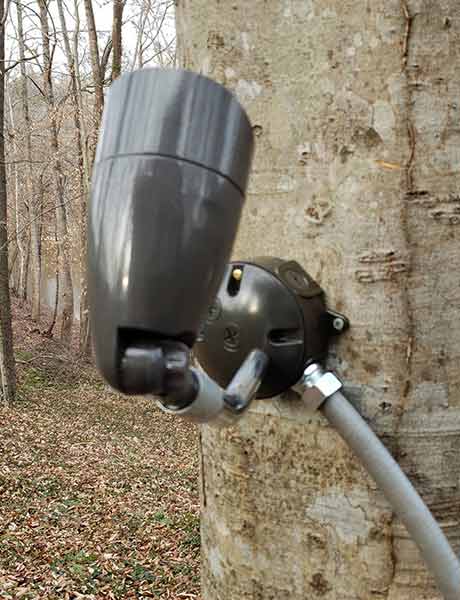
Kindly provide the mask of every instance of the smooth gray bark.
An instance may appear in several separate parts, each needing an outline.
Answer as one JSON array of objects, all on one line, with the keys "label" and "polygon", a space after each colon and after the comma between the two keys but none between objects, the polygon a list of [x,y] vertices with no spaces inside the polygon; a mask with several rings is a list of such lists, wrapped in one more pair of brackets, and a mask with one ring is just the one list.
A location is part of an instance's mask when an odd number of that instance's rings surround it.
[{"label": "smooth gray bark", "polygon": [[[235,92],[249,112],[258,142],[250,189],[234,254],[240,258],[271,255],[298,260],[324,287],[331,305],[349,316],[352,326],[330,358],[331,364],[347,383],[346,393],[392,451],[444,529],[458,553],[460,549],[460,321],[458,317],[460,306],[460,132],[460,6],[456,0],[397,0],[263,1],[180,0],[177,9],[178,48],[182,66],[207,74]],[[260,599],[415,600],[440,598],[415,546],[383,497],[346,446],[320,416],[310,416],[291,393],[272,401],[259,401],[234,430],[202,429],[202,492],[203,596],[205,600]]]}]

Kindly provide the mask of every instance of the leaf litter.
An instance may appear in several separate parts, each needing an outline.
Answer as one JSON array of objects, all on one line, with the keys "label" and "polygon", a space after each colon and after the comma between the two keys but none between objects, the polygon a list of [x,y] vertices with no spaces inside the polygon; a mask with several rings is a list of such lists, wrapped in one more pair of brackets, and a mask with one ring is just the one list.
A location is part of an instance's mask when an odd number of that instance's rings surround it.
[{"label": "leaf litter", "polygon": [[16,356],[18,360],[19,399],[12,407],[0,407],[0,599],[113,599],[130,598],[199,599],[199,557],[200,553],[197,431],[194,426],[162,413],[149,398],[125,398],[107,387],[88,361],[77,359],[75,349],[67,349],[56,340],[45,338],[27,318],[25,309],[15,304]]}]

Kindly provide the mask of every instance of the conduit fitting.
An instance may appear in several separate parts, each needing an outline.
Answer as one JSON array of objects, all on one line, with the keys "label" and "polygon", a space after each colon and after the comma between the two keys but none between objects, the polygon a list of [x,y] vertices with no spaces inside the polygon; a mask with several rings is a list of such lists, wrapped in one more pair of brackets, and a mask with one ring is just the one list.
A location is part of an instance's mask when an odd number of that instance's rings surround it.
[{"label": "conduit fitting", "polygon": [[308,409],[314,412],[320,408],[324,401],[342,388],[342,383],[332,372],[324,372],[323,368],[318,363],[313,363],[306,368],[300,381],[296,386],[297,390],[301,393],[302,399],[305,403]]}]

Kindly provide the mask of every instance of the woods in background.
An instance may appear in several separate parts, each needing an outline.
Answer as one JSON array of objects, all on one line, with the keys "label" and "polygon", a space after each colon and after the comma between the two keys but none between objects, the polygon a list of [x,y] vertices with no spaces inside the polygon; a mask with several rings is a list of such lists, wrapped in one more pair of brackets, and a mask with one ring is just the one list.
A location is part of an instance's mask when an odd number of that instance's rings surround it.
[{"label": "woods in background", "polygon": [[[45,0],[17,1],[0,0],[0,184],[0,360],[1,394],[4,401],[13,400],[15,392],[14,360],[11,326],[10,292],[29,304],[32,317],[49,336],[56,328],[62,341],[70,345],[75,318],[79,318],[79,348],[86,354],[90,347],[86,275],[86,212],[91,174],[106,92],[112,81],[125,71],[152,66],[171,66],[175,65],[174,2],[167,0],[116,0],[103,4],[90,0]],[[52,309],[52,318],[44,322],[43,309],[45,305]],[[43,293],[52,278],[53,301]]]}]

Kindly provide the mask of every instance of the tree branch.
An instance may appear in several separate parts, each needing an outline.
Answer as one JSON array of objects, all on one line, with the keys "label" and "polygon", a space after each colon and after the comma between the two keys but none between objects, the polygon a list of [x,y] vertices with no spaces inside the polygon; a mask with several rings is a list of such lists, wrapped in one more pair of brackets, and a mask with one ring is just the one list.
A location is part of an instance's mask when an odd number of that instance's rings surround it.
[{"label": "tree branch", "polygon": [[[20,60],[16,60],[13,64],[7,67],[4,71],[5,74],[16,67],[17,66],[22,62],[24,62]],[[36,60],[34,59],[38,58],[38,54],[33,56],[22,59],[25,61]]]},{"label": "tree branch", "polygon": [[104,82],[108,63],[113,46],[112,40],[113,39],[109,38],[103,52],[101,59],[100,67],[101,73],[101,78]]}]

